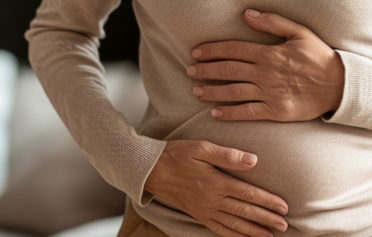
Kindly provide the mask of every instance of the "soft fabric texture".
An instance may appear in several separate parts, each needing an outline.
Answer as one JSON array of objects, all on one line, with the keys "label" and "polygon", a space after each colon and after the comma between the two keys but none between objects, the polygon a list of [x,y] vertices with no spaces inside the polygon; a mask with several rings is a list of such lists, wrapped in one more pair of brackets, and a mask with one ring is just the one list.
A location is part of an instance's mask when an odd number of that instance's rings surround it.
[{"label": "soft fabric texture", "polygon": [[126,208],[124,216],[124,220],[120,229],[120,231],[117,236],[118,237],[141,237],[145,236],[154,237],[167,237],[167,235],[165,234],[155,226],[144,219],[140,216],[138,214],[134,209],[132,205],[130,205],[129,201],[131,200],[127,199],[127,205],[125,205],[129,208]]},{"label": "soft fabric texture", "polygon": [[[108,182],[128,194],[137,213],[171,237],[194,236],[217,236],[190,216],[171,208],[143,191],[144,183],[169,139],[203,139],[221,145],[255,153],[258,157],[258,164],[254,170],[245,172],[225,171],[232,175],[280,196],[289,203],[289,212],[286,218],[290,226],[285,234],[273,230],[275,236],[298,236],[307,237],[320,236],[335,237],[372,236],[372,127],[370,98],[372,93],[372,24],[372,6],[361,0],[352,1],[346,0],[315,1],[301,0],[229,0],[202,1],[148,0],[135,0],[134,5],[141,31],[141,71],[150,102],[144,118],[135,130],[127,124],[125,117],[112,106],[106,95],[103,69],[99,61],[98,47],[100,38],[104,37],[103,25],[109,13],[119,4],[119,0],[44,0],[27,36],[30,43],[30,60],[51,101],[81,149]],[[265,44],[278,44],[284,40],[249,28],[243,20],[243,13],[248,7],[261,11],[277,13],[309,28],[330,46],[338,50],[346,69],[344,96],[340,108],[331,119],[321,118],[305,122],[280,123],[268,121],[236,122],[217,121],[210,116],[210,112],[215,104],[199,101],[192,96],[192,89],[197,84],[186,75],[186,68],[194,63],[190,54],[194,47],[205,42],[227,40],[241,40]]]}]

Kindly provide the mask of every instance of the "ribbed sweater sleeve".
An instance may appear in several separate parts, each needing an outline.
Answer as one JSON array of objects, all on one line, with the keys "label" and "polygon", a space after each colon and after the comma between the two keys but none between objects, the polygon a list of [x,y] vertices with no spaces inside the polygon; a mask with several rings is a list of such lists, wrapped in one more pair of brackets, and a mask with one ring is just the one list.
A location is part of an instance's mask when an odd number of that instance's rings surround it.
[{"label": "ribbed sweater sleeve", "polygon": [[145,182],[154,165],[165,147],[166,142],[137,135],[135,131],[127,122],[123,114],[115,110],[108,98],[104,78],[104,70],[100,62],[98,52],[99,40],[105,37],[103,26],[109,14],[120,4],[120,0],[43,0],[36,17],[31,24],[31,29],[26,33],[26,37],[29,42],[29,53],[30,61],[46,93],[62,120],[85,155],[105,179],[110,184],[126,193],[140,206],[144,206],[148,204],[152,197],[143,191]]},{"label": "ribbed sweater sleeve", "polygon": [[368,129],[372,130],[372,60],[369,58],[345,51],[337,50],[341,57],[345,68],[345,83],[342,102],[338,110],[329,118],[322,117],[324,122],[331,123],[335,123]]}]

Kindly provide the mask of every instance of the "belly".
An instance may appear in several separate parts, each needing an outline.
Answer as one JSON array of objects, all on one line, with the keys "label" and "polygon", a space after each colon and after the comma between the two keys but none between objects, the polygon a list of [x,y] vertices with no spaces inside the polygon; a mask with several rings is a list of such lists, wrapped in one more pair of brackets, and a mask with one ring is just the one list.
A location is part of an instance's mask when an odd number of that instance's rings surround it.
[{"label": "belly", "polygon": [[171,133],[165,140],[185,139],[194,140],[206,140],[222,146],[231,147],[256,154],[258,158],[258,165],[251,171],[243,171],[223,170],[237,178],[262,188],[283,198],[288,202],[290,209],[288,218],[309,216],[310,213],[330,212],[344,208],[352,208],[356,205],[372,201],[359,198],[372,190],[372,134],[368,130],[332,124],[326,124],[321,119],[305,122],[281,123],[266,121],[240,122],[221,122],[210,117],[210,106],[187,121]]},{"label": "belly", "polygon": [[[252,8],[267,12],[277,13],[311,29],[326,43],[332,47],[370,57],[372,56],[371,47],[359,47],[370,43],[371,16],[370,11],[362,1],[350,3],[350,1],[265,1],[248,0],[220,1],[164,1],[136,0],[134,3],[142,31],[141,52],[141,67],[146,89],[151,102],[147,114],[137,130],[140,134],[158,139],[173,140],[179,139],[206,140],[216,144],[254,153],[258,156],[258,163],[254,170],[245,172],[229,170],[224,171],[239,179],[257,186],[281,197],[289,203],[289,212],[286,217],[290,227],[286,234],[275,233],[275,236],[337,236],[352,236],[357,232],[362,236],[370,236],[372,223],[372,133],[367,130],[333,124],[327,124],[319,119],[307,122],[291,123],[278,123],[266,121],[240,122],[221,122],[210,117],[211,107],[204,109],[207,105],[196,100],[192,95],[192,89],[197,83],[186,76],[186,68],[196,62],[190,56],[193,48],[201,43],[225,40],[240,40],[265,44],[280,44],[282,39],[256,31],[247,26],[242,17],[245,9]],[[167,225],[192,228],[188,225],[195,220],[156,203],[148,209],[135,209],[144,217],[166,230],[165,224],[159,221],[163,217],[168,214]],[[201,225],[194,228],[193,236],[211,236]],[[363,35],[354,35],[355,26],[363,30]],[[369,234],[361,233],[369,227]],[[176,220],[188,220],[181,223]]]},{"label": "belly", "polygon": [[[320,119],[306,122],[280,123],[265,121],[241,122],[221,122],[210,117],[211,105],[180,125],[167,136],[164,140],[206,140],[222,146],[230,147],[254,153],[258,156],[258,163],[254,170],[244,172],[229,170],[223,170],[237,178],[268,191],[281,197],[288,203],[289,212],[285,217],[289,225],[287,232],[283,233],[273,230],[274,236],[279,237],[313,237],[318,236],[337,237],[370,236],[372,232],[372,218],[370,214],[372,209],[372,133],[368,130],[333,124],[326,124]],[[217,236],[196,220],[185,214],[174,209],[166,203],[156,199],[146,208],[135,207],[137,212],[144,218],[157,226],[170,236],[182,237],[186,236],[205,237],[213,237]],[[157,125],[163,128],[167,126],[167,119],[159,116],[150,117],[148,127],[153,127]],[[179,229],[185,230],[186,235],[181,235]],[[178,226],[175,230],[169,226]],[[149,132],[149,136],[157,134]]]}]

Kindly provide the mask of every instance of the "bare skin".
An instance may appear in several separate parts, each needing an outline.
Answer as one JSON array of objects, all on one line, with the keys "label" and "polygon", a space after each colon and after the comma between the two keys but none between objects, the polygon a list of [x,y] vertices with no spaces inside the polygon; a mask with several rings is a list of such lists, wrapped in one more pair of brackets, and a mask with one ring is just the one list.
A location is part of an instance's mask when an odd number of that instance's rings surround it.
[{"label": "bare skin", "polygon": [[239,237],[254,236],[266,237],[274,235],[263,226],[273,227],[284,232],[288,226],[285,220],[281,215],[286,215],[288,208],[286,202],[277,196],[233,177],[221,171],[217,167],[221,167],[233,170],[252,170],[257,162],[257,157],[253,154],[240,151],[235,149],[222,147],[205,141],[170,141],[164,151],[147,180],[145,190],[150,193],[194,217],[214,232],[224,237]]},{"label": "bare skin", "polygon": [[198,63],[188,68],[188,75],[196,80],[221,80],[234,83],[221,86],[204,85],[195,87],[193,92],[195,97],[203,101],[232,102],[249,102],[234,106],[218,106],[211,111],[212,116],[220,120],[269,120],[285,122],[311,120],[329,112],[337,110],[342,100],[344,83],[344,67],[339,55],[307,28],[275,14],[267,13],[260,13],[256,11],[247,11],[244,15],[244,19],[249,26],[255,29],[273,34],[288,39],[285,43],[278,45],[265,45],[239,41],[228,41],[204,44],[197,47],[192,54]]}]

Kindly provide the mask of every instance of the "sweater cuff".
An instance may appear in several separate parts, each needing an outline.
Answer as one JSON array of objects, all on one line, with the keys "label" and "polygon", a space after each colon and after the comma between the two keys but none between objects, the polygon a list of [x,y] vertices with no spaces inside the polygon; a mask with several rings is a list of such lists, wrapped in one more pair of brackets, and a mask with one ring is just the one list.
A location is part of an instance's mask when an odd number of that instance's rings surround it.
[{"label": "sweater cuff", "polygon": [[341,105],[335,113],[330,117],[322,116],[323,121],[327,123],[336,123],[351,126],[369,129],[372,129],[372,60],[368,58],[355,54],[339,50],[335,50],[341,56],[345,69],[345,83]]},{"label": "sweater cuff", "polygon": [[[147,137],[141,136],[140,140],[143,145],[144,164],[143,164],[138,172],[134,172],[134,177],[128,181],[132,182],[134,183],[129,185],[129,187],[133,187],[133,195],[134,193],[133,199],[139,206],[144,207],[146,206],[153,200],[154,196],[144,190],[147,179],[156,164],[162,153],[167,143],[166,141],[161,141],[152,139]],[[134,167],[134,171],[136,171],[136,167]]]},{"label": "sweater cuff", "polygon": [[106,172],[106,180],[114,186],[125,192],[135,203],[141,207],[146,207],[152,200],[154,196],[144,190],[146,181],[162,153],[167,143],[166,141],[162,141],[143,136],[138,136],[130,142],[124,145],[126,151],[124,155],[130,156],[130,160],[128,157],[123,157],[123,161],[126,160],[126,162],[117,162],[112,173],[114,177],[109,177]]}]

